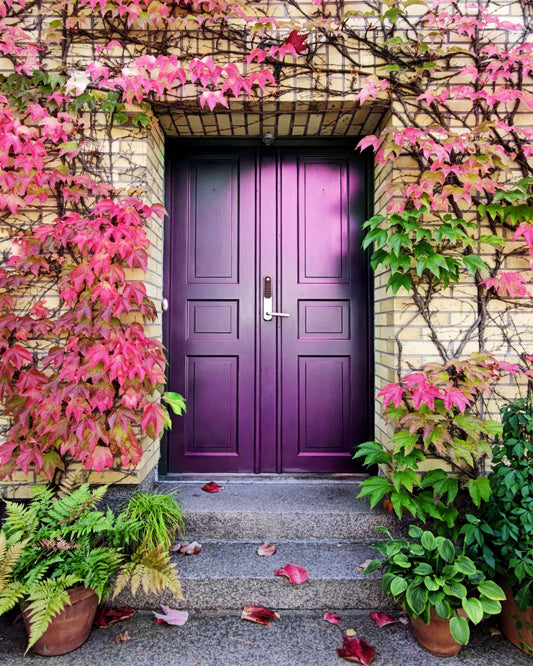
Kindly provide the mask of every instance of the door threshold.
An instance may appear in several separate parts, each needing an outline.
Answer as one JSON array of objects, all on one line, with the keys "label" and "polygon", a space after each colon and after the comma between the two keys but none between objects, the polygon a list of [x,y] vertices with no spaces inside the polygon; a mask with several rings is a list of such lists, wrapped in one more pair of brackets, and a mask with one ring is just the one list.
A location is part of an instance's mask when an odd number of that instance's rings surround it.
[{"label": "door threshold", "polygon": [[362,473],[343,473],[283,474],[268,473],[260,474],[229,473],[225,474],[214,473],[210,474],[204,473],[175,473],[157,477],[157,484],[174,483],[192,483],[197,484],[203,481],[215,481],[218,483],[264,483],[287,484],[299,484],[352,482],[362,482],[369,475]]}]

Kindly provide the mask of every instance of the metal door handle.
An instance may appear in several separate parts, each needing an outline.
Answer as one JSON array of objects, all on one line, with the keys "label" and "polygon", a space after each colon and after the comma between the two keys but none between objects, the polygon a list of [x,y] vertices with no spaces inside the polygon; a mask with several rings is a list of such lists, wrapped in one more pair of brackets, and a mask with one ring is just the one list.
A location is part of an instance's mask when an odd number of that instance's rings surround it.
[{"label": "metal door handle", "polygon": [[272,292],[272,280],[271,276],[264,276],[263,293],[263,317],[265,321],[271,321],[273,316],[280,317],[288,317],[291,315],[288,313],[276,312],[272,312],[273,303]]}]

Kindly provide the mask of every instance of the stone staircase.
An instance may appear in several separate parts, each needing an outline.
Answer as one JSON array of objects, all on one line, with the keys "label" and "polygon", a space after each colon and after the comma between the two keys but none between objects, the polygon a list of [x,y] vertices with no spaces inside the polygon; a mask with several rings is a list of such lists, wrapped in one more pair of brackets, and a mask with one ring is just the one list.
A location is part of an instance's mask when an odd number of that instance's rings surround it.
[{"label": "stone staircase", "polygon": [[[240,609],[248,605],[259,605],[278,610],[337,609],[373,609],[391,607],[382,592],[378,575],[364,576],[359,566],[369,558],[374,559],[378,553],[369,546],[380,536],[374,527],[385,524],[393,531],[398,529],[398,521],[385,512],[370,509],[367,501],[357,499],[357,479],[307,478],[270,476],[254,478],[237,476],[222,478],[184,477],[175,482],[161,484],[160,490],[176,490],[187,520],[187,540],[199,542],[203,547],[199,555],[175,555],[186,600],[151,596],[135,602],[136,607],[157,607],[161,603],[188,609]],[[300,585],[291,584],[287,578],[274,575],[275,571],[289,563],[302,566],[309,574],[308,580]],[[278,544],[274,556],[262,557],[257,554],[258,546],[265,541]],[[202,485],[213,480],[225,490],[211,494],[201,491]],[[134,600],[121,599],[126,604]]]}]

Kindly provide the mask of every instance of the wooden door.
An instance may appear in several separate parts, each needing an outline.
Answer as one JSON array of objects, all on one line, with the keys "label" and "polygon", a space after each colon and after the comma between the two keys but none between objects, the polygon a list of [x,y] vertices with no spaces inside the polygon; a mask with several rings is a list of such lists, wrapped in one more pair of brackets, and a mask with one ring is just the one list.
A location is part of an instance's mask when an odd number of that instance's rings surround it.
[{"label": "wooden door", "polygon": [[[172,159],[170,210],[171,216],[166,253],[167,289],[170,306],[167,323],[167,343],[170,363],[169,388],[184,394],[189,409],[185,418],[176,419],[168,440],[169,472],[357,472],[352,457],[354,444],[369,437],[369,371],[367,275],[360,235],[365,213],[364,163],[348,155],[325,154],[315,151],[278,150],[258,151],[210,149]],[[272,310],[290,315],[264,318],[265,277],[272,283]]]}]

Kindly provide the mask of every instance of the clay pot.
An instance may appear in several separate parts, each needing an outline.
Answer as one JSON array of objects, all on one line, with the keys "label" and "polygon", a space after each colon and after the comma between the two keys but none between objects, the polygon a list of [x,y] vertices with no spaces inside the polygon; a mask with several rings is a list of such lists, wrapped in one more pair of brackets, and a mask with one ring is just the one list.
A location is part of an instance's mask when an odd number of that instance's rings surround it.
[{"label": "clay pot", "polygon": [[530,607],[523,611],[518,608],[515,602],[513,593],[503,580],[498,580],[499,583],[506,595],[506,600],[501,602],[502,610],[500,617],[500,625],[503,632],[507,639],[522,651],[533,656],[533,608]]},{"label": "clay pot", "polygon": [[[76,649],[86,641],[91,631],[98,604],[98,597],[93,590],[81,587],[68,590],[70,598],[70,605],[66,606],[59,614],[54,617],[43,635],[32,647],[36,653],[45,656],[55,656],[64,654]],[[26,628],[29,632],[29,623],[27,610],[23,610],[22,614]]]},{"label": "clay pot", "polygon": [[462,646],[453,637],[450,632],[449,625],[449,620],[444,620],[438,616],[434,609],[431,607],[429,624],[425,624],[420,618],[411,618],[411,622],[414,634],[418,642],[424,649],[433,654],[439,656],[452,656],[458,653]]}]

